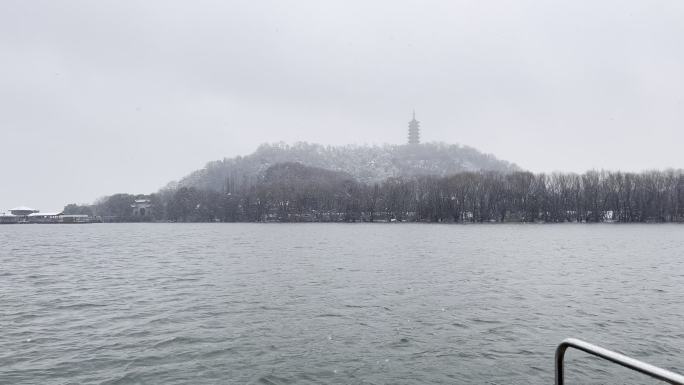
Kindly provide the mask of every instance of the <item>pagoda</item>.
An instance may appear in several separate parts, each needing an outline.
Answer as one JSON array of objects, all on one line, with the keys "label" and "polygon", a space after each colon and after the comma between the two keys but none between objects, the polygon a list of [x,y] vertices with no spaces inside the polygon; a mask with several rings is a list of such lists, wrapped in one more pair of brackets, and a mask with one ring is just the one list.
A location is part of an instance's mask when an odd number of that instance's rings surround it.
[{"label": "pagoda", "polygon": [[413,110],[413,119],[409,122],[408,139],[408,145],[416,145],[420,144],[420,122],[415,119],[415,110]]}]

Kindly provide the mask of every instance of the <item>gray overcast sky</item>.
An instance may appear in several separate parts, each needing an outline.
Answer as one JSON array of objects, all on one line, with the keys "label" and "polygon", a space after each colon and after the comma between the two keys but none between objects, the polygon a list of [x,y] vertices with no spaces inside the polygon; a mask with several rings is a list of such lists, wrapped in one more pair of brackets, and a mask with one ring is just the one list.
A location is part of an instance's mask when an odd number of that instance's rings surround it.
[{"label": "gray overcast sky", "polygon": [[149,193],[212,160],[251,153],[261,142],[306,141],[328,144],[404,143],[411,109],[415,107],[425,140],[467,144],[533,171],[584,171],[591,168],[635,170],[684,166],[684,73],[684,1],[600,1],[482,1],[282,1],[67,1],[3,0],[0,17],[0,210],[24,204],[48,211],[72,202],[91,202],[101,196],[118,192]]}]

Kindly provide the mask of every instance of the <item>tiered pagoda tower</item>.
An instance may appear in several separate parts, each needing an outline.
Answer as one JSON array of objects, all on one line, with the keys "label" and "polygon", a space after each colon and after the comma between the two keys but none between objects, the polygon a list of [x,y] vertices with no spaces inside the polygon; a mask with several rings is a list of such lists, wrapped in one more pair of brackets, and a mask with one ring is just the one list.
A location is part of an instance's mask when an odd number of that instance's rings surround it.
[{"label": "tiered pagoda tower", "polygon": [[420,144],[420,122],[415,119],[415,110],[413,110],[413,119],[409,122],[408,139],[408,145],[416,145]]}]

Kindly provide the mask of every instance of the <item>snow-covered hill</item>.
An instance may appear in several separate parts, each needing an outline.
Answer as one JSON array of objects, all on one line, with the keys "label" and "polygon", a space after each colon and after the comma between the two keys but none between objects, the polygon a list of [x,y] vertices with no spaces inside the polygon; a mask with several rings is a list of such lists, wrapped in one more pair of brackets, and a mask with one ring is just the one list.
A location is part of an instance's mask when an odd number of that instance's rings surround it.
[{"label": "snow-covered hill", "polygon": [[514,164],[500,160],[492,155],[482,153],[471,147],[438,143],[412,145],[359,146],[355,145],[339,146],[325,146],[317,144],[299,143],[291,145],[277,143],[261,145],[253,154],[210,162],[206,166],[169,185],[170,188],[189,187],[219,191],[228,191],[240,187],[252,185],[262,177],[268,168],[279,163],[296,162],[308,166],[348,173],[359,181],[367,183],[377,182],[393,177],[409,177],[423,175],[431,175],[444,176],[466,171],[492,170],[506,172],[521,170]]}]

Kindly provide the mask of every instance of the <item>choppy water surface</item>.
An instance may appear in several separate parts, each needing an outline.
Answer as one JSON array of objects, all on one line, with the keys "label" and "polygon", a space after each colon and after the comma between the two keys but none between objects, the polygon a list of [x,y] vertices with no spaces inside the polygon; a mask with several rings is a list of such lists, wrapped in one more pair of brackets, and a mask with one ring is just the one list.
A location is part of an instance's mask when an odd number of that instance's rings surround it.
[{"label": "choppy water surface", "polygon": [[[396,224],[348,225],[322,224],[103,224],[95,225],[14,225],[0,227],[0,384],[322,384],[548,384],[553,382],[553,350],[558,341],[569,336],[579,337],[680,372],[684,370],[684,227],[675,225],[443,225]],[[569,383],[648,383],[643,377],[573,352],[568,356]]]}]

